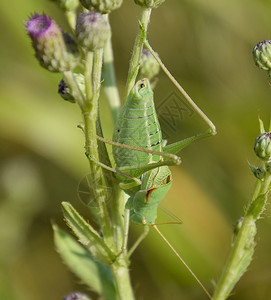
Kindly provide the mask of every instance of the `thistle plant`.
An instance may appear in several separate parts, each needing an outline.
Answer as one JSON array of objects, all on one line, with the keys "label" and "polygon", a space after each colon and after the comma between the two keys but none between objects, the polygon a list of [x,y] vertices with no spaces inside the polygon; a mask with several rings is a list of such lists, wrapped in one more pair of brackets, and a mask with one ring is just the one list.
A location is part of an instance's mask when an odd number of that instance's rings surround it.
[{"label": "thistle plant", "polygon": [[[257,222],[261,217],[266,207],[269,193],[271,189],[271,175],[270,171],[271,159],[271,124],[267,133],[261,119],[259,119],[260,135],[256,138],[254,146],[254,152],[261,162],[260,166],[249,165],[250,169],[256,178],[256,183],[252,198],[246,209],[244,216],[237,221],[234,231],[235,236],[232,243],[232,247],[222,274],[217,284],[213,297],[214,300],[220,300],[227,299],[236,284],[246,271],[252,260],[256,244],[255,238],[257,233]],[[255,64],[262,69],[266,70],[270,76],[270,69],[271,71],[270,41],[264,41],[257,44],[253,49],[252,54]]]},{"label": "thistle plant", "polygon": [[[121,109],[119,93],[116,83],[111,39],[110,14],[121,7],[122,0],[52,0],[63,10],[71,29],[71,33],[64,32],[51,18],[44,14],[33,14],[26,23],[26,30],[31,39],[35,54],[41,66],[51,72],[60,73],[62,77],[58,89],[59,95],[66,101],[78,106],[82,117],[82,123],[78,126],[83,132],[85,139],[84,151],[90,172],[89,183],[92,193],[87,201],[92,218],[90,223],[83,218],[70,203],[62,202],[64,218],[77,240],[53,223],[56,248],[64,262],[79,279],[104,299],[129,300],[135,299],[130,280],[129,269],[130,257],[138,245],[147,235],[150,228],[154,228],[162,237],[202,287],[209,299],[226,299],[251,262],[255,246],[256,224],[265,208],[271,180],[271,133],[265,131],[262,121],[260,121],[260,135],[256,140],[254,150],[263,163],[257,167],[251,165],[250,169],[256,178],[257,182],[253,197],[246,210],[244,217],[240,218],[235,229],[235,235],[230,256],[212,297],[193,272],[163,236],[156,225],[157,209],[159,203],[166,195],[172,184],[172,175],[168,166],[181,164],[181,160],[177,153],[192,142],[216,134],[216,128],[209,118],[205,115],[173,77],[149,44],[146,37],[152,10],[158,8],[166,0],[133,0],[141,9],[141,13],[131,59],[124,93],[125,103]],[[168,145],[163,139],[153,100],[153,92],[160,67],[169,77],[188,103],[209,127],[205,132]],[[100,89],[103,89],[111,112],[114,125],[113,142],[104,138],[99,110]],[[269,72],[269,41],[254,47],[254,57],[257,65]],[[128,249],[129,221],[145,226],[144,231],[132,247]],[[79,292],[74,292],[66,296],[63,300],[86,300],[90,297]],[[105,142],[113,147],[113,158],[107,150]]]},{"label": "thistle plant", "polygon": [[269,128],[269,132],[266,132],[262,121],[259,118],[260,130],[260,135],[256,138],[254,148],[255,154],[261,159],[261,165],[257,167],[250,165],[250,168],[253,174],[256,178],[256,183],[252,198],[246,209],[244,216],[237,221],[234,231],[235,236],[232,243],[232,247],[222,274],[217,284],[213,298],[215,300],[227,299],[236,284],[246,271],[252,260],[255,249],[256,243],[255,239],[257,232],[256,222],[260,219],[264,210],[265,210],[270,190],[271,177],[270,168],[271,159],[270,142],[271,128]]},{"label": "thistle plant", "polygon": [[[104,143],[98,140],[96,136],[103,137],[99,114],[99,106],[98,102],[103,79],[104,78],[103,88],[111,109],[113,120],[116,121],[119,112],[120,104],[119,94],[116,85],[111,38],[111,31],[108,14],[121,6],[123,0],[53,0],[64,11],[71,29],[71,33],[64,32],[51,18],[44,14],[33,14],[26,23],[26,30],[31,39],[35,54],[41,66],[52,72],[62,73],[62,79],[59,84],[58,91],[61,97],[68,102],[78,105],[81,111],[83,123],[79,126],[85,136],[85,151],[91,158],[89,162],[92,194],[95,205],[89,206],[94,223],[98,225],[96,229],[79,215],[71,204],[63,202],[62,205],[65,221],[79,241],[78,243],[68,234],[54,224],[55,242],[57,249],[63,260],[77,276],[95,292],[101,295],[106,299],[134,299],[133,291],[131,286],[128,267],[129,263],[126,246],[129,232],[124,232],[125,224],[129,223],[129,216],[124,218],[125,204],[128,197],[119,189],[117,180],[109,170],[102,169],[96,162],[112,166]],[[141,54],[143,46],[143,39],[139,26],[127,81],[128,94],[134,85],[138,73]],[[158,1],[143,6],[140,21],[147,31],[151,13],[151,9],[158,6]],[[89,299],[85,295],[78,293],[71,293],[64,299]]]}]

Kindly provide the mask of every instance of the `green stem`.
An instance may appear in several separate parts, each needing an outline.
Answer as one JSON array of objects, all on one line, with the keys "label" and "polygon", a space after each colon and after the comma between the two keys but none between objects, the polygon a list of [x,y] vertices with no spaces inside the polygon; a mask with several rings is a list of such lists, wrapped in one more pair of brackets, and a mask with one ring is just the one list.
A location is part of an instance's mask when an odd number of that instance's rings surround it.
[{"label": "green stem", "polygon": [[93,52],[89,51],[86,55],[86,62],[84,75],[85,77],[85,86],[87,102],[90,103],[91,103],[92,95],[92,89],[93,91],[92,82],[92,78],[93,60]]},{"label": "green stem", "polygon": [[114,275],[118,291],[119,299],[120,300],[133,300],[135,299],[131,285],[129,273],[129,269],[128,269],[126,260],[125,260],[124,256],[118,259],[115,263],[111,265],[111,269]]},{"label": "green stem", "polygon": [[130,257],[136,249],[144,239],[145,239],[149,232],[150,226],[146,225],[144,226],[144,230],[143,232],[136,241],[131,248],[130,248],[128,253],[127,254],[127,258],[129,259]]},{"label": "green stem", "polygon": [[104,80],[103,88],[106,98],[107,98],[113,119],[115,125],[117,119],[120,107],[120,98],[116,83],[114,65],[113,51],[112,46],[112,41],[110,38],[106,44],[104,51],[104,74],[103,72]]},{"label": "green stem", "polygon": [[[87,104],[85,108],[82,112],[83,114],[85,138],[85,149],[89,154],[92,157],[97,161],[99,161],[98,145],[96,136],[97,134],[96,124],[98,115],[98,101],[100,92],[101,76],[103,56],[103,49],[99,49],[93,53],[87,53],[87,63],[85,73]],[[108,193],[107,189],[101,168],[91,160],[89,160],[91,174],[93,179],[93,185],[97,207],[95,208],[97,211],[95,215],[97,217],[107,244],[112,246],[113,243],[111,225],[109,220],[109,216],[106,205],[106,202],[108,198]]]},{"label": "green stem", "polygon": [[[139,26],[134,46],[132,56],[130,62],[127,81],[126,86],[125,95],[125,99],[127,98],[129,94],[135,83],[139,68],[140,59],[143,47],[144,41],[140,25]],[[150,8],[143,8],[142,11],[140,22],[144,28],[147,33],[148,26],[150,19],[152,9]]]},{"label": "green stem", "polygon": [[241,227],[238,232],[234,242],[226,264],[224,270],[218,283],[212,300],[223,300],[227,298],[238,281],[246,270],[252,259],[253,253],[254,253],[255,241],[254,239],[257,231],[256,226],[256,222],[260,217],[265,207],[267,199],[267,195],[270,187],[271,178],[271,174],[268,172],[264,181],[260,181],[256,184],[255,189],[252,200],[249,206],[243,219]]}]

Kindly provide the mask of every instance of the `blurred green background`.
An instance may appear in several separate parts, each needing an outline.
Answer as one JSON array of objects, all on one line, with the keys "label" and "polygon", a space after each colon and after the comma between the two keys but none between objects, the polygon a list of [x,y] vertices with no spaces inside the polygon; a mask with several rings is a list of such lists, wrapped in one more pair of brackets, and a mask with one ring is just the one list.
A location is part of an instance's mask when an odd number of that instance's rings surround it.
[{"label": "blurred green background", "polygon": [[[184,223],[180,226],[170,225],[159,227],[207,287],[211,290],[221,271],[231,243],[233,226],[236,220],[241,217],[253,191],[254,179],[248,168],[248,162],[258,164],[252,148],[259,131],[257,118],[259,114],[267,125],[270,117],[271,96],[267,75],[253,65],[251,51],[256,42],[271,38],[271,3],[264,0],[211,0],[207,1],[169,0],[158,9],[153,12],[149,32],[149,40],[164,62],[189,93],[217,126],[218,135],[191,146],[182,153],[183,165],[173,168],[174,186],[161,205],[158,221],[172,220],[165,211],[173,212]],[[76,127],[80,120],[80,112],[76,106],[61,100],[57,93],[57,86],[61,76],[42,69],[34,57],[30,41],[24,29],[24,21],[33,12],[46,13],[57,20],[59,25],[68,28],[62,15],[54,4],[46,0],[0,1],[0,30],[1,34],[0,53],[0,144],[0,300],[61,300],[64,295],[73,290],[87,291],[62,263],[54,248],[51,219],[64,228],[60,205],[61,201],[70,201],[89,219],[88,211],[78,198],[78,185],[89,170],[84,156],[83,135]],[[151,233],[132,257],[131,274],[137,299],[175,300],[206,299],[201,289],[155,232]],[[235,289],[231,299],[246,300],[271,299],[271,273],[270,206],[258,224],[256,255],[248,271]],[[125,0],[121,9],[112,13],[111,20],[117,77],[120,93],[123,94],[129,60],[136,31],[139,10],[131,0]],[[195,115],[178,120],[175,132],[169,132],[169,142],[205,130],[203,122]],[[165,75],[161,73],[155,93],[155,102],[162,103],[175,89]],[[108,115],[105,99],[101,97],[103,124],[107,137],[111,137],[112,123]],[[131,225],[131,242],[140,232],[142,227]]]}]

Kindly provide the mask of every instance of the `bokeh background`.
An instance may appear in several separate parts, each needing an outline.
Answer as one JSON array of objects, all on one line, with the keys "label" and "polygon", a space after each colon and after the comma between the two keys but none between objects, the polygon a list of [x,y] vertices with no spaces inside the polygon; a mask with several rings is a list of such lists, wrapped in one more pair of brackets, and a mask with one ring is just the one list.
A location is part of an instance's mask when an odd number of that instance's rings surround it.
[{"label": "bokeh background", "polygon": [[[168,0],[158,9],[153,11],[149,32],[149,40],[164,62],[189,93],[217,126],[218,135],[192,145],[182,152],[183,165],[173,168],[174,186],[161,205],[158,221],[172,221],[172,213],[182,220],[182,225],[165,225],[160,228],[207,287],[211,290],[221,271],[230,248],[234,223],[243,213],[252,193],[255,180],[249,171],[248,162],[259,164],[253,152],[254,140],[259,133],[258,114],[268,125],[270,117],[271,95],[267,74],[255,66],[251,57],[251,50],[257,42],[271,38],[271,3],[265,0],[208,0]],[[41,68],[36,60],[24,27],[24,21],[33,12],[45,12],[57,20],[59,25],[68,28],[60,10],[48,0],[0,1],[0,87],[0,300],[59,300],[70,291],[79,290],[88,292],[63,264],[54,247],[51,221],[57,222],[64,229],[60,205],[61,201],[69,201],[90,219],[87,209],[78,198],[78,185],[88,172],[88,165],[84,156],[83,135],[76,127],[80,120],[80,112],[76,106],[61,100],[57,93],[57,85],[61,78],[59,74],[52,74]],[[131,274],[137,299],[175,300],[206,299],[201,289],[155,232],[151,233],[132,257]],[[236,287],[231,299],[271,299],[271,241],[270,236],[271,222],[269,205],[258,225],[257,246],[253,261],[248,271]],[[112,28],[116,70],[119,90],[122,95],[137,25],[139,10],[131,0],[125,0],[123,6],[110,16]],[[169,142],[206,130],[205,124],[193,113],[192,117],[178,118],[175,132],[168,132]],[[155,93],[157,106],[176,90],[164,74],[160,74]],[[107,137],[111,136],[112,124],[105,99],[101,97],[103,124]],[[143,228],[131,225],[131,242]]]}]

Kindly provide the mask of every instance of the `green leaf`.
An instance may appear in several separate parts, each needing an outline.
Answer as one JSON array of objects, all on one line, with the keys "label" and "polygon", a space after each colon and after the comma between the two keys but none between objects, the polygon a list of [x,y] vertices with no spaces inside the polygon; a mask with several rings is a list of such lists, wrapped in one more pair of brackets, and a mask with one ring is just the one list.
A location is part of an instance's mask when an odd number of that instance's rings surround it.
[{"label": "green leaf", "polygon": [[71,270],[75,274],[86,284],[94,291],[103,296],[109,300],[116,300],[117,298],[115,285],[113,275],[109,267],[99,262],[92,257],[89,252],[85,249],[68,234],[64,231],[60,229],[57,225],[53,225],[54,233],[54,237],[56,248],[64,262]]},{"label": "green leaf", "polygon": [[259,125],[260,129],[260,133],[265,133],[266,131],[265,130],[263,121],[259,118],[261,117],[258,117]]},{"label": "green leaf", "polygon": [[268,193],[262,193],[252,202],[248,208],[246,215],[247,216],[251,215],[254,219],[255,220],[257,220],[261,215],[265,208]]},{"label": "green leaf", "polygon": [[110,264],[116,258],[114,254],[105,243],[96,230],[82,218],[79,214],[73,207],[70,203],[62,202],[63,213],[68,226],[70,227],[79,240],[91,253],[95,258],[104,263]]}]

